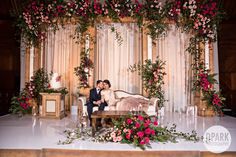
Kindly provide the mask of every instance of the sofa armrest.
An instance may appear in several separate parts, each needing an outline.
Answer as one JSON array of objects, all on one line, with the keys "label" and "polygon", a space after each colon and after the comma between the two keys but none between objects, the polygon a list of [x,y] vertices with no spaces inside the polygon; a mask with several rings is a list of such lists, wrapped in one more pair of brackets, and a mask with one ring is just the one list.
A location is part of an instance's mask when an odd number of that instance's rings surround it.
[{"label": "sofa armrest", "polygon": [[87,110],[86,101],[86,97],[84,96],[80,96],[82,97],[78,97],[78,100],[80,100],[82,104],[82,116],[87,116]]}]

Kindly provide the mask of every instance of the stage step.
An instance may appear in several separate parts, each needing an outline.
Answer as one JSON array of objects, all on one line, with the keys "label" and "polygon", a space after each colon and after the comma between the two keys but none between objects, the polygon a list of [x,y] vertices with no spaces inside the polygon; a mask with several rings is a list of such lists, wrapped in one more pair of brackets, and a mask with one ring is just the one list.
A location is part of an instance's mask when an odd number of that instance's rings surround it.
[{"label": "stage step", "polygon": [[125,156],[132,157],[234,157],[236,156],[236,152],[226,152],[219,154],[212,153],[208,152],[192,151],[149,151],[151,150],[145,151],[141,151],[143,150],[137,151],[117,151],[97,150],[78,150],[58,149],[48,149],[36,150],[30,149],[32,150],[26,149],[1,149],[0,152],[0,157],[111,157],[109,156],[116,157],[127,157]]}]

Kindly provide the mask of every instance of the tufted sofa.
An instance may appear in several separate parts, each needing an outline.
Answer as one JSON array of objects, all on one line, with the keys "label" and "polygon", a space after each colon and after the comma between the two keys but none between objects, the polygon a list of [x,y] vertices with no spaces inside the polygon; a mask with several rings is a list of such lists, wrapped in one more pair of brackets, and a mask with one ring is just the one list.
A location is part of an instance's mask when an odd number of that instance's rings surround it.
[{"label": "tufted sofa", "polygon": [[[148,115],[156,115],[156,114],[158,107],[158,99],[156,98],[152,98],[150,99],[146,97],[139,94],[135,94],[129,93],[125,91],[121,90],[115,90],[114,93],[115,91],[115,96],[118,100],[119,99],[126,97],[131,97],[140,98],[148,101],[148,105],[147,112]],[[82,102],[83,108],[83,116],[87,116],[87,110],[86,101],[86,97],[79,97],[78,99]],[[110,110],[108,106],[106,108],[105,106],[105,111],[106,111]],[[94,111],[98,110],[98,107],[94,107],[93,110]],[[122,110],[122,108],[117,107],[117,109]],[[137,108],[138,106],[140,104],[137,104]]]}]

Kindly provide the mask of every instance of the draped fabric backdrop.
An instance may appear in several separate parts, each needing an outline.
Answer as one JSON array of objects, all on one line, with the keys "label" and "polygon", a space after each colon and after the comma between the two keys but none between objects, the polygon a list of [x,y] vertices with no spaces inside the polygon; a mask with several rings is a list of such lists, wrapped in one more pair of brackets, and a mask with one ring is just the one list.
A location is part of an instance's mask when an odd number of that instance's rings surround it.
[{"label": "draped fabric backdrop", "polygon": [[61,27],[54,35],[53,31],[49,31],[47,35],[47,39],[45,42],[45,52],[43,56],[42,55],[43,61],[43,67],[45,67],[48,72],[52,71],[57,73],[62,76],[61,80],[62,84],[62,86],[67,88],[69,91],[69,93],[66,98],[66,109],[68,110],[70,106],[73,102],[73,93],[74,95],[77,91],[78,83],[78,78],[75,76],[74,71],[74,67],[78,66],[80,63],[80,57],[81,45],[77,43],[76,44],[76,39],[71,38],[74,34],[76,26],[74,25],[68,24],[70,25],[64,25],[62,29]]},{"label": "draped fabric backdrop", "polygon": [[112,33],[109,24],[104,24],[97,27],[97,40],[96,44],[97,44],[95,53],[95,79],[109,79],[111,83],[113,89],[118,89],[133,93],[142,93],[142,87],[141,89],[142,82],[140,77],[137,72],[133,73],[128,71],[129,66],[142,60],[142,42],[141,33],[138,27],[135,23],[126,23],[122,24],[118,23],[112,23],[112,24],[120,34],[123,40],[122,44],[119,44],[116,39],[116,35],[113,31]]},{"label": "draped fabric backdrop", "polygon": [[192,73],[191,66],[192,56],[186,51],[189,41],[190,35],[182,32],[173,25],[171,24],[170,29],[165,37],[163,37],[156,41],[156,51],[156,55],[160,57],[160,59],[166,62],[165,70],[167,74],[164,79],[165,85],[164,84],[165,98],[169,101],[166,101],[164,106],[166,111],[176,111],[181,112],[186,110],[186,107],[192,103],[193,95],[191,91],[191,83]]},{"label": "draped fabric backdrop", "polygon": [[[128,71],[129,66],[142,60],[142,36],[138,26],[134,23],[127,23],[123,24],[119,23],[111,23],[109,24],[103,24],[97,27],[95,54],[95,62],[94,77],[95,81],[98,79],[109,79],[114,90],[119,89],[134,93],[142,93],[142,82],[140,77],[137,72],[135,74]],[[173,25],[172,25],[166,36],[155,41],[154,50],[150,56],[153,56],[153,60],[157,55],[164,61],[166,61],[165,69],[167,74],[164,79],[165,83],[164,88],[165,98],[169,101],[165,102],[166,111],[184,111],[187,105],[191,104],[192,102],[193,95],[191,91],[191,81],[192,75],[191,64],[192,56],[185,51],[188,45],[190,35],[183,33]],[[45,52],[42,57],[43,59],[43,65],[49,73],[51,71],[59,73],[62,77],[62,86],[67,87],[69,91],[69,98],[67,108],[73,103],[72,95],[77,92],[78,80],[74,73],[74,67],[78,66],[80,62],[80,54],[81,48],[80,44],[75,43],[76,40],[70,37],[74,34],[75,25],[65,25],[63,29],[57,30],[55,36],[52,31],[49,31],[47,39],[45,43]],[[115,33],[111,31],[111,24],[115,27],[123,40],[121,45],[117,42]]]}]

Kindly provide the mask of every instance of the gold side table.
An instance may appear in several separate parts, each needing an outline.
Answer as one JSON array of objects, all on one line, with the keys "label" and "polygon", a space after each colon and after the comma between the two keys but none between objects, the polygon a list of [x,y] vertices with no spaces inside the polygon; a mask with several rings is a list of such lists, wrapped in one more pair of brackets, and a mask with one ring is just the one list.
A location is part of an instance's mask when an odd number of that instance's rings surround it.
[{"label": "gold side table", "polygon": [[65,116],[65,95],[63,95],[60,93],[40,93],[40,94],[42,97],[42,111],[40,115],[40,117],[51,118],[57,118],[61,119],[62,118]]}]

